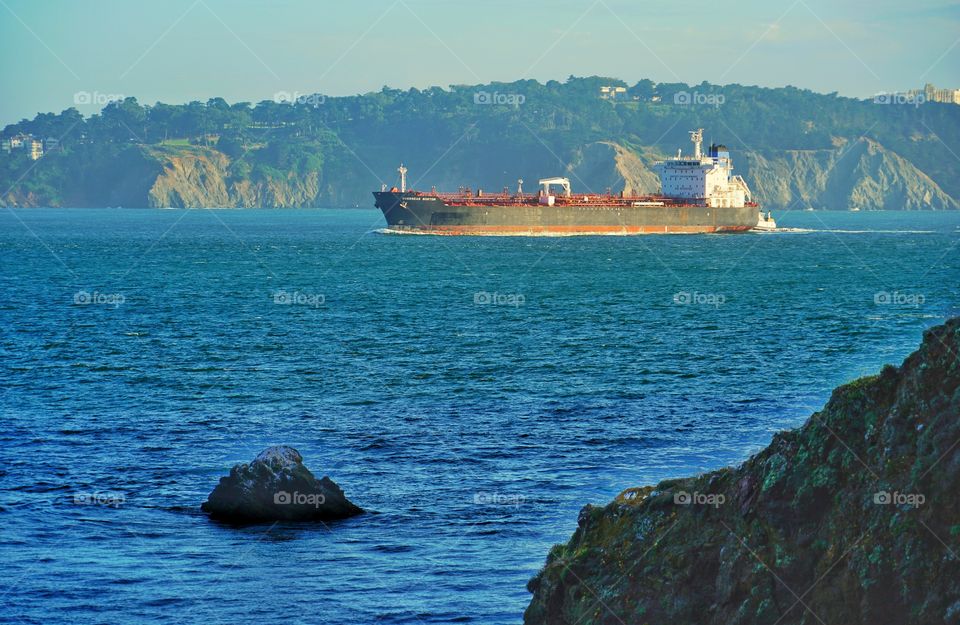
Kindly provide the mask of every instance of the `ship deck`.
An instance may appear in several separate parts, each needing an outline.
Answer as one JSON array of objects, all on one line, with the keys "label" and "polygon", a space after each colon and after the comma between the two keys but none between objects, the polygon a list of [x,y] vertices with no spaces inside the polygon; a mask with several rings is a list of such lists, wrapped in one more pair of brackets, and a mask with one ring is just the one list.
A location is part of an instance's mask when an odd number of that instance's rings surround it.
[{"label": "ship deck", "polygon": [[[654,195],[624,196],[617,194],[575,194],[570,197],[554,196],[554,206],[589,207],[604,207],[663,206],[673,207],[692,206],[706,206],[706,201],[680,199]],[[468,192],[461,193],[423,192],[407,190],[404,195],[438,199],[448,206],[453,207],[515,206],[519,207],[540,205],[540,196],[536,194],[485,194],[479,195]],[[753,202],[746,202],[745,206],[754,207],[759,205]]]}]

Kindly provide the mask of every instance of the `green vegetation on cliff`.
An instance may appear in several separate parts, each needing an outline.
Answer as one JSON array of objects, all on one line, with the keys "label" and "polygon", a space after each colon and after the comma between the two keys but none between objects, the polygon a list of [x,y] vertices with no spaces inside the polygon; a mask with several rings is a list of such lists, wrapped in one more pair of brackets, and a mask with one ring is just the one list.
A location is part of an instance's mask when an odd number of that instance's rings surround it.
[{"label": "green vegetation on cliff", "polygon": [[879,374],[837,388],[826,406],[798,430],[779,433],[767,448],[737,468],[626,491],[605,507],[585,506],[571,541],[550,551],[545,568],[528,584],[534,596],[524,618],[527,624],[738,625],[838,623],[855,625],[960,624],[960,409],[960,317],[927,331],[921,347],[898,368],[888,366]]},{"label": "green vegetation on cliff", "polygon": [[960,144],[960,106],[929,103],[918,106],[876,103],[792,88],[636,83],[619,102],[599,98],[601,85],[626,85],[612,78],[570,78],[562,83],[532,81],[403,91],[394,89],[348,97],[306,96],[292,102],[228,103],[220,98],[180,105],[142,105],[133,97],[107,105],[101,113],[84,119],[74,108],[57,115],[48,113],[5,127],[3,137],[24,133],[59,140],[59,147],[33,163],[22,149],[0,154],[0,204],[18,206],[335,206],[370,205],[370,191],[393,181],[396,165],[404,160],[416,185],[451,190],[464,183],[493,190],[549,175],[569,174],[579,190],[601,192],[607,188],[655,191],[649,163],[688,144],[687,129],[706,127],[708,137],[732,148],[739,170],[755,188],[759,200],[771,207],[948,209],[958,207],[960,164],[948,146]]}]

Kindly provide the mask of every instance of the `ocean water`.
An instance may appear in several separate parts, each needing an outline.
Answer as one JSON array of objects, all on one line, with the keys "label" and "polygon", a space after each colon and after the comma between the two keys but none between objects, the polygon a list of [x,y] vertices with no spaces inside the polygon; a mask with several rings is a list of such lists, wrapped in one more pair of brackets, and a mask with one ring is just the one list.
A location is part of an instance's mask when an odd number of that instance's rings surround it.
[{"label": "ocean water", "polygon": [[[80,209],[0,211],[0,561],[0,621],[20,623],[519,623],[529,597],[524,584],[542,565],[551,544],[568,540],[582,504],[607,502],[624,488],[735,464],[766,445],[774,431],[798,426],[827,399],[833,386],[899,361],[917,346],[923,329],[960,312],[960,214],[802,212],[776,215],[786,232],[747,235],[530,238],[461,238],[385,235],[377,212],[365,210],[252,211]],[[221,475],[273,443],[294,445],[315,473],[330,476],[369,514],[337,523],[228,527],[209,521],[198,509]]]}]

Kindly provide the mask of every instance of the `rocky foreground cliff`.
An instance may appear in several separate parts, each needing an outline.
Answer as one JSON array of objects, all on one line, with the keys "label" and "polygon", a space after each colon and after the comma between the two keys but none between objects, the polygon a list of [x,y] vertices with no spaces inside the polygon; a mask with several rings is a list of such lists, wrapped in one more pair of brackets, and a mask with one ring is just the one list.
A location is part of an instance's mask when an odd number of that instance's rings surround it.
[{"label": "rocky foreground cliff", "polygon": [[525,616],[526,624],[717,625],[746,624],[957,625],[960,619],[960,317],[926,331],[921,347],[898,368],[889,365],[878,374],[837,388],[828,403],[799,429],[778,434],[767,448],[738,467],[625,491],[605,507],[586,506],[580,513],[577,530],[567,544],[554,547],[543,570],[528,584],[533,597]]}]

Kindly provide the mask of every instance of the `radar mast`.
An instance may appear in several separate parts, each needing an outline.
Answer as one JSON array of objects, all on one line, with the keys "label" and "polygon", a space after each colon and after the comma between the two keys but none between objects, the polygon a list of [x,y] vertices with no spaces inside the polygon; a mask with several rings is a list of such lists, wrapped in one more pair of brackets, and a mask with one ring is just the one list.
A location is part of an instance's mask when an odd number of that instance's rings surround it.
[{"label": "radar mast", "polygon": [[691,140],[694,144],[694,158],[698,160],[702,158],[702,150],[703,130],[704,129],[700,128],[694,131],[689,131],[690,136]]}]

